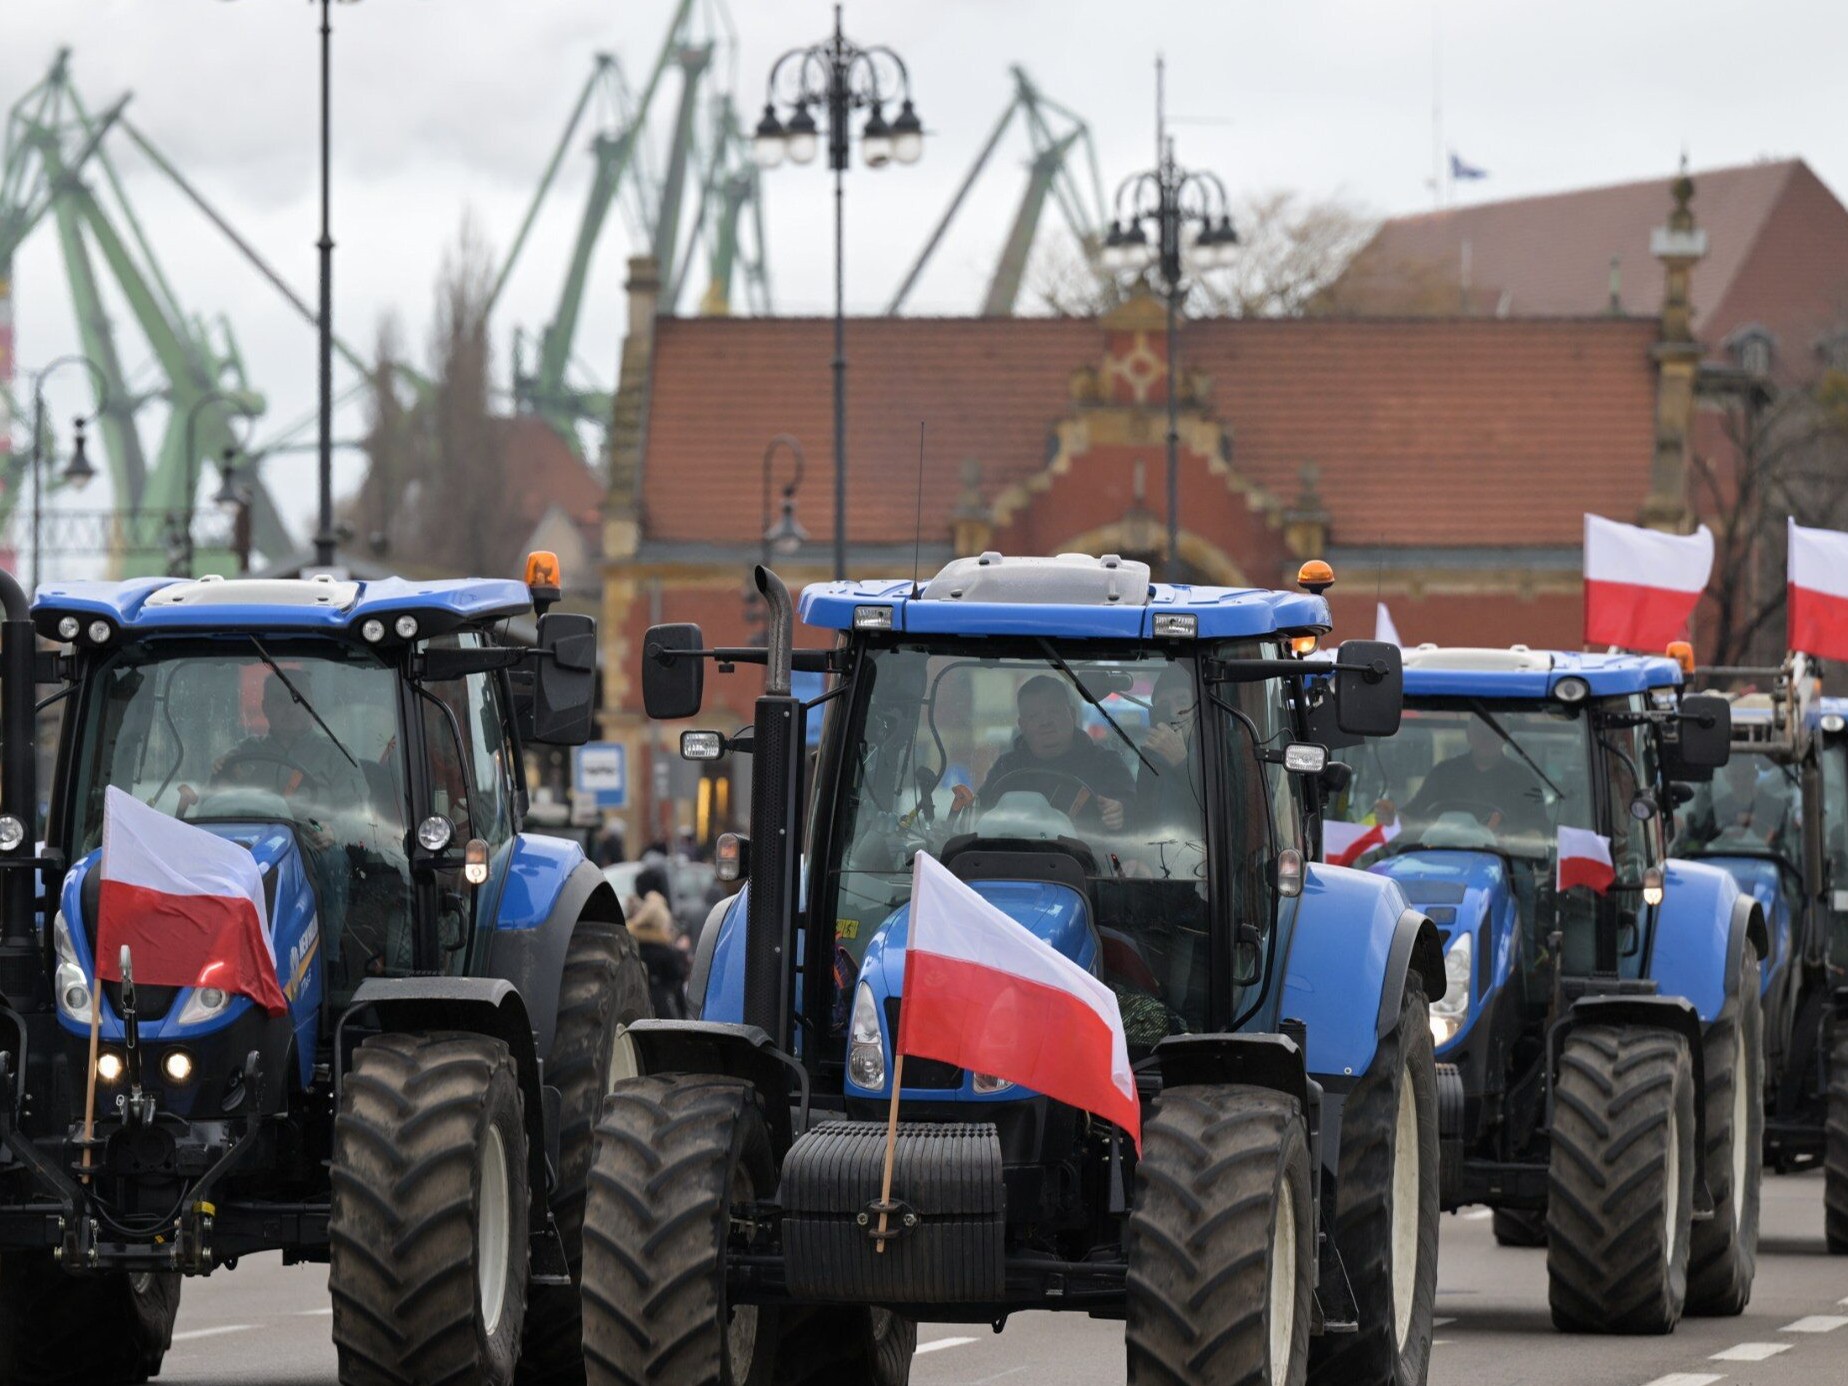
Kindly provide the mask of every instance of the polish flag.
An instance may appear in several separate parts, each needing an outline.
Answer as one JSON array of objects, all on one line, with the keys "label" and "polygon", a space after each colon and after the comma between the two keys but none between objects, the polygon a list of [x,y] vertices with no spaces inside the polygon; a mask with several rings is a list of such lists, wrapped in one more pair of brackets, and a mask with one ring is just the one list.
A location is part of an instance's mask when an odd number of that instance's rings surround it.
[{"label": "polish flag", "polygon": [[1376,631],[1374,640],[1402,647],[1404,643],[1400,636],[1386,603],[1379,601],[1376,605]]},{"label": "polish flag", "polygon": [[1788,525],[1788,648],[1821,658],[1848,660],[1848,533],[1804,527],[1791,520]]},{"label": "polish flag", "polygon": [[1323,858],[1329,865],[1350,866],[1368,851],[1385,845],[1399,836],[1400,826],[1397,822],[1387,825],[1372,823],[1355,823],[1332,819],[1323,821]]},{"label": "polish flag", "polygon": [[1688,624],[1710,577],[1713,559],[1713,538],[1704,524],[1692,535],[1680,536],[1618,523],[1588,513],[1585,517],[1584,575],[1585,643],[1660,652],[1669,642],[1686,637]]},{"label": "polish flag", "polygon": [[253,998],[273,1015],[286,1010],[269,933],[262,873],[246,848],[153,809],[113,786],[106,788],[98,924],[98,976],[120,982],[120,949],[129,947],[136,982],[149,985],[180,987],[208,986]]},{"label": "polish flag", "polygon": [[1614,883],[1615,875],[1609,838],[1589,830],[1560,825],[1558,829],[1558,852],[1557,885],[1560,892],[1576,886],[1588,888],[1601,895]]},{"label": "polish flag", "polygon": [[916,853],[897,1053],[925,1057],[1008,1080],[1115,1123],[1140,1147],[1140,1105],[1116,995],[1102,981],[1058,952],[985,899],[925,852]]}]

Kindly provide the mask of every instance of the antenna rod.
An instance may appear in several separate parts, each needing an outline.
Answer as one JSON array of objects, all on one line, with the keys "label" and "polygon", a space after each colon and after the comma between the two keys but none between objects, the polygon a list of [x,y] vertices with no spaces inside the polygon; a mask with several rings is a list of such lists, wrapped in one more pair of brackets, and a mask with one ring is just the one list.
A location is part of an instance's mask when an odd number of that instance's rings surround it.
[{"label": "antenna rod", "polygon": [[925,421],[920,419],[917,476],[916,516],[914,530],[914,569],[911,595],[915,598],[920,592],[919,581],[921,551],[922,499],[924,476],[925,442]]}]

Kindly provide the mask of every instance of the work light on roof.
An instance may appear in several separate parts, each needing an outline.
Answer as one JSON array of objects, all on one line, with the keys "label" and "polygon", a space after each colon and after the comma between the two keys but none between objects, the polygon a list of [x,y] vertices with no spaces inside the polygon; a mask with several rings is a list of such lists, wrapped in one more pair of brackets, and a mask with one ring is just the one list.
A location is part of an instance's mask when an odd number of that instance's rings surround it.
[{"label": "work light on roof", "polygon": [[893,630],[893,608],[885,605],[863,605],[854,607],[853,623],[855,630]]},{"label": "work light on roof", "polygon": [[1157,613],[1153,619],[1153,632],[1156,637],[1177,638],[1193,638],[1197,635],[1198,625],[1197,615],[1193,613]]},{"label": "work light on roof", "polygon": [[108,643],[113,633],[110,623],[105,620],[97,619],[90,623],[87,630],[88,639],[94,644],[100,645]]},{"label": "work light on roof", "polygon": [[394,630],[398,637],[405,640],[413,639],[418,634],[419,626],[416,616],[406,614],[398,617],[394,624]]},{"label": "work light on roof", "polygon": [[57,631],[60,639],[67,641],[74,641],[81,632],[81,622],[74,616],[65,616],[58,621]]},{"label": "work light on roof", "polygon": [[1590,690],[1588,683],[1582,678],[1570,676],[1558,680],[1553,689],[1554,698],[1569,704],[1576,704],[1582,702],[1588,697]]},{"label": "work light on roof", "polygon": [[361,636],[368,643],[379,643],[385,636],[385,627],[382,621],[376,618],[369,618],[361,624]]}]

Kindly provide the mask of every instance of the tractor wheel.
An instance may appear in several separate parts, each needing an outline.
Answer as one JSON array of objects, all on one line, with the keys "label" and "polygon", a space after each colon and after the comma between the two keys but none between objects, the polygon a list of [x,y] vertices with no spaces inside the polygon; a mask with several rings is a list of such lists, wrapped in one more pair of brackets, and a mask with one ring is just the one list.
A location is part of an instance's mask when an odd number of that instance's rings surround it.
[{"label": "tractor wheel", "polygon": [[1663,1029],[1587,1024],[1568,1033],[1560,1057],[1551,1140],[1547,1226],[1549,1299],[1554,1324],[1563,1331],[1642,1334],[1671,1332],[1681,1316],[1686,1296],[1695,1157],[1692,1065],[1685,1039]]},{"label": "tractor wheel", "polygon": [[1156,1101],[1137,1169],[1135,1206],[1127,1227],[1127,1353],[1129,1386],[1300,1386],[1305,1381],[1315,1250],[1305,1118],[1295,1101],[1273,1090],[1229,1085],[1171,1088]]},{"label": "tractor wheel", "polygon": [[1831,1254],[1848,1254],[1848,1028],[1839,1024],[1830,1049],[1825,1134],[1825,1232],[1827,1248]]},{"label": "tractor wheel", "polygon": [[1397,1026],[1378,1043],[1373,1060],[1343,1105],[1340,1134],[1339,1183],[1333,1234],[1358,1305],[1358,1333],[1316,1337],[1311,1344],[1310,1380],[1325,1383],[1421,1384],[1426,1379],[1435,1304],[1439,1219],[1439,1162],[1435,1058],[1426,1000],[1416,978],[1407,983]]},{"label": "tractor wheel", "polygon": [[505,1043],[470,1034],[385,1034],[360,1045],[344,1083],[332,1144],[329,1282],[341,1386],[386,1386],[387,1382],[467,1380],[485,1386],[505,1386],[512,1381],[525,1303],[529,1247],[528,1150],[516,1068]]},{"label": "tractor wheel", "polygon": [[727,1259],[756,1200],[774,1195],[776,1175],[767,1126],[757,1095],[747,1083],[705,1074],[631,1078],[615,1085],[596,1129],[585,1214],[582,1276],[585,1361],[589,1386],[625,1386],[640,1381],[700,1383],[704,1386],[766,1386],[772,1381],[781,1338],[777,1310],[728,1303]]},{"label": "tractor wheel", "polygon": [[1492,1228],[1495,1241],[1499,1246],[1514,1248],[1541,1248],[1547,1245],[1545,1213],[1531,1210],[1498,1208],[1493,1211]]},{"label": "tractor wheel", "polygon": [[917,1343],[917,1321],[884,1309],[847,1306],[827,1306],[806,1310],[784,1310],[781,1357],[773,1378],[774,1386],[907,1386]]},{"label": "tractor wheel", "polygon": [[148,1381],[158,1374],[170,1342],[180,1300],[181,1278],[178,1274],[117,1274],[74,1276],[64,1273],[42,1252],[8,1252],[0,1262],[0,1381],[16,1386],[122,1386]]},{"label": "tractor wheel", "polygon": [[1738,994],[1729,999],[1706,1033],[1704,1055],[1707,1178],[1714,1202],[1714,1217],[1692,1226],[1686,1312],[1691,1315],[1726,1316],[1741,1314],[1750,1298],[1755,1272],[1759,1221],[1764,1115],[1763,1021],[1759,961],[1748,945],[1741,971]]},{"label": "tractor wheel", "polygon": [[638,1072],[634,1049],[626,1034],[628,1024],[651,1015],[647,974],[634,941],[622,925],[589,919],[579,921],[569,943],[561,984],[557,1029],[545,1070],[547,1082],[561,1091],[558,1178],[550,1207],[571,1269],[572,1285],[530,1285],[517,1378],[521,1386],[580,1386],[585,1381],[579,1288],[584,1210],[594,1125],[611,1085]]}]

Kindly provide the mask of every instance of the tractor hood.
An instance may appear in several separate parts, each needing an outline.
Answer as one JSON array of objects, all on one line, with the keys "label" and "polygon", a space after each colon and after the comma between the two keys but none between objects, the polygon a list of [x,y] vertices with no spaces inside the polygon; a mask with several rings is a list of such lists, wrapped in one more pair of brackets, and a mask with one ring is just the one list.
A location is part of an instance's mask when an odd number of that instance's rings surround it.
[{"label": "tractor hood", "polygon": [[1506,862],[1499,855],[1486,851],[1420,848],[1377,862],[1370,870],[1397,882],[1410,905],[1432,919],[1446,938],[1481,919],[1497,898],[1509,893],[1511,886]]},{"label": "tractor hood", "polygon": [[[1066,957],[1095,974],[1099,971],[1104,947],[1084,896],[1070,886],[1044,881],[1005,880],[969,882],[983,898]],[[869,987],[880,1019],[889,1075],[892,1068],[892,1051],[902,1000],[910,910],[908,902],[891,913],[875,930],[865,952],[855,984]],[[973,1088],[974,1076],[952,1066],[920,1058],[908,1058],[902,1097],[931,1101],[1017,1101],[1032,1094],[1011,1086],[994,1093],[976,1093]],[[889,1079],[880,1089],[861,1088],[848,1077],[847,1095],[867,1098],[890,1095]]]}]

